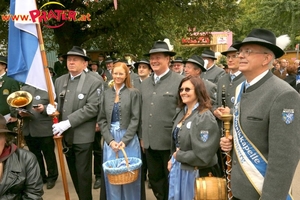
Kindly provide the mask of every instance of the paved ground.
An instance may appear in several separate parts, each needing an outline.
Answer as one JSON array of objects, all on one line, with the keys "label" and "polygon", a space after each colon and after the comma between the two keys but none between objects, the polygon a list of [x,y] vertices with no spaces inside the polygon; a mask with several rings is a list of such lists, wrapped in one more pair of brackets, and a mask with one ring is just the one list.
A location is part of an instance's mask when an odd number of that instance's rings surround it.
[{"label": "paved ground", "polygon": [[[44,185],[44,191],[45,193],[43,197],[44,200],[65,200],[65,196],[61,177],[60,175],[59,177],[54,188],[50,190],[46,190],[46,185]],[[294,198],[294,200],[300,200],[300,161],[299,163],[294,178],[292,185],[292,194]],[[78,200],[78,199],[70,177],[66,163],[65,162],[68,185],[70,200]],[[155,200],[155,198],[153,194],[151,189],[146,188],[146,192],[147,200]],[[94,190],[93,188],[93,199],[95,200],[99,200],[100,193],[100,189]]]},{"label": "paved ground", "polygon": [[[56,183],[55,187],[49,190],[46,187],[46,183],[44,186],[44,192],[43,199],[46,200],[63,200],[65,199],[65,195],[63,187],[63,183],[62,183],[60,166],[58,157],[57,156],[57,161],[59,166],[59,172],[60,174]],[[65,164],[66,170],[65,170],[67,175],[68,189],[70,200],[78,200],[78,198],[73,185],[71,178],[69,173],[67,164],[65,159]],[[151,189],[148,189],[147,186],[148,182],[145,182],[146,186],[146,194],[147,200],[154,200],[156,199],[153,194]],[[100,189],[93,189],[92,191],[93,199],[95,200],[99,200],[100,196]],[[94,184],[94,179],[93,182]],[[57,155],[57,151],[56,154]]]}]

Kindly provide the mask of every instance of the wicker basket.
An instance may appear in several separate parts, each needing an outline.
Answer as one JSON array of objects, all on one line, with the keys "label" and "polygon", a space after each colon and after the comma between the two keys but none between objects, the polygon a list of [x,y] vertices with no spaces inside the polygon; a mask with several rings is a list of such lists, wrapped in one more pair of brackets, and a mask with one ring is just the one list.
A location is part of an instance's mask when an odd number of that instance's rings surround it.
[{"label": "wicker basket", "polygon": [[[122,147],[121,149],[123,153],[124,157],[125,158],[118,158],[118,154],[116,155],[117,159],[113,160],[106,161],[103,165],[103,169],[109,180],[110,184],[115,185],[122,185],[131,183],[137,180],[139,173],[139,168],[141,167],[142,163],[141,159],[133,157],[128,158],[126,153],[124,149]],[[118,166],[122,161],[123,163],[125,159],[126,166],[124,166],[118,167]]]}]

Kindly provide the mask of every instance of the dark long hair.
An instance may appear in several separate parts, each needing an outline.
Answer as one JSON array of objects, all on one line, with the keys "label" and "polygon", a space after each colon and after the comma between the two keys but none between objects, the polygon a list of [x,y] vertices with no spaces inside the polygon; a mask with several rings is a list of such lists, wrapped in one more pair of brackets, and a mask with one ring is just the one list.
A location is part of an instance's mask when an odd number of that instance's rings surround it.
[{"label": "dark long hair", "polygon": [[204,110],[204,109],[208,109],[210,110],[212,106],[211,104],[211,100],[207,92],[206,88],[202,79],[198,76],[187,76],[181,80],[178,90],[178,97],[179,95],[178,102],[178,107],[182,109],[183,109],[185,105],[182,101],[179,90],[184,82],[189,81],[192,83],[195,88],[195,90],[194,90],[197,97],[197,101],[199,104],[198,108],[196,109],[200,112]]}]

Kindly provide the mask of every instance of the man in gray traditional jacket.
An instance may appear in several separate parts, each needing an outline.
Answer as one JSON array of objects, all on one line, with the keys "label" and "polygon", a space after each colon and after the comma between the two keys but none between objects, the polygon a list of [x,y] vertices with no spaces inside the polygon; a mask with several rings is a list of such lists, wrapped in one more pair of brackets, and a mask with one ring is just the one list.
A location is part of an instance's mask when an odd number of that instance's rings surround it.
[{"label": "man in gray traditional jacket", "polygon": [[[222,137],[220,143],[222,150],[227,151],[233,150],[232,160],[231,187],[233,195],[233,199],[250,200],[280,200],[291,199],[289,192],[295,170],[299,161],[300,139],[299,131],[300,129],[300,96],[289,84],[275,76],[270,70],[274,59],[284,55],[284,51],[276,45],[276,36],[270,31],[263,29],[253,29],[247,37],[239,44],[232,46],[238,50],[237,54],[239,58],[239,69],[247,79],[237,87],[236,92],[233,115],[233,136],[228,138]],[[233,143],[234,148],[232,148],[232,139]]]},{"label": "man in gray traditional jacket", "polygon": [[[67,65],[69,73],[58,78],[55,83],[55,90],[58,102],[58,110],[60,113],[60,122],[52,126],[54,135],[61,135],[63,132],[63,141],[66,152],[66,158],[70,173],[75,189],[80,200],[92,200],[92,194],[91,190],[92,180],[92,156],[93,144],[95,133],[96,118],[97,118],[102,85],[101,80],[90,73],[84,72],[89,59],[86,55],[85,51],[80,47],[74,46],[67,54],[63,56],[67,61]],[[47,107],[47,113],[52,114],[55,110],[50,103]]]},{"label": "man in gray traditional jacket", "polygon": [[167,43],[161,41],[157,41],[148,54],[144,56],[150,56],[150,64],[154,74],[142,82],[141,86],[142,98],[142,134],[140,135],[141,145],[145,150],[149,175],[149,181],[152,187],[153,193],[158,200],[168,200],[168,173],[167,166],[170,156],[172,128],[173,125],[172,120],[176,112],[178,97],[178,89],[180,82],[183,77],[169,69],[170,58],[176,54],[176,53],[169,50]]}]

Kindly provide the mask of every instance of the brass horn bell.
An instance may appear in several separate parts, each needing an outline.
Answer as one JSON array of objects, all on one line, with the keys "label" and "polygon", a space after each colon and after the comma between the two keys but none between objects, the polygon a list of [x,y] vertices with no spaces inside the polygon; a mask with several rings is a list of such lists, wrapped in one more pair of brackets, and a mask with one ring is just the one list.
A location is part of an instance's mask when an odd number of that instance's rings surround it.
[{"label": "brass horn bell", "polygon": [[7,102],[10,106],[20,108],[25,106],[29,104],[32,100],[32,95],[29,93],[25,91],[18,91],[11,93],[7,98]]}]

